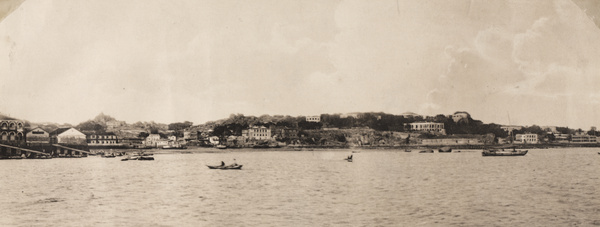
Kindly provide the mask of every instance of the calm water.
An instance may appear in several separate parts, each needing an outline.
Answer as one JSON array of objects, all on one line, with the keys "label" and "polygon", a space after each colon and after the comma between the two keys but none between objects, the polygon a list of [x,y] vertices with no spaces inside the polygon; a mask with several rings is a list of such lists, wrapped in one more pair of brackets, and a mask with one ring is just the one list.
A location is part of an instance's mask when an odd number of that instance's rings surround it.
[{"label": "calm water", "polygon": [[[347,150],[325,151],[274,151],[240,150],[217,153],[169,154],[155,154],[156,161],[123,161],[96,157],[76,159],[28,160],[0,160],[0,213],[0,226],[200,226],[223,225],[254,226],[587,226],[600,225],[600,198],[597,190],[600,186],[600,149],[549,149],[545,150],[531,150],[525,157],[482,157],[480,151],[424,154],[395,151],[362,151],[354,154],[354,163],[341,160],[351,153]],[[205,165],[219,164],[221,160],[230,163],[234,158],[245,167],[240,171],[209,170]]]}]

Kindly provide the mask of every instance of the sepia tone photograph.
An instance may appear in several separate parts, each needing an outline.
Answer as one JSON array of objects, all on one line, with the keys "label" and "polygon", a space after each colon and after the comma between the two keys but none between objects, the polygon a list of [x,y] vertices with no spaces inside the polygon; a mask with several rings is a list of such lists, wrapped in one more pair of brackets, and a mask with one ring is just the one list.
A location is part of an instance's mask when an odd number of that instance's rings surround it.
[{"label": "sepia tone photograph", "polygon": [[435,226],[600,226],[600,123],[600,0],[135,0],[0,0],[0,213],[0,226]]}]

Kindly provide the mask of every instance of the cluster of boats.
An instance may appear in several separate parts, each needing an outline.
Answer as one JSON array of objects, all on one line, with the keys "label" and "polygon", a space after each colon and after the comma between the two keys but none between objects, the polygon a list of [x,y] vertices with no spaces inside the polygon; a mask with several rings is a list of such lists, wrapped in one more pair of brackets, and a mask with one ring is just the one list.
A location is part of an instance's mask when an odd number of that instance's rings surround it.
[{"label": "cluster of boats", "polygon": [[[529,150],[517,150],[516,147],[512,146],[510,147],[506,147],[510,149],[502,148],[494,148],[484,149],[482,152],[482,156],[523,156],[527,154]],[[447,147],[443,147],[438,149],[438,153],[452,153],[452,148]],[[422,150],[418,152],[420,153],[434,153],[434,149],[425,149],[427,150]],[[405,152],[411,152],[411,150],[406,148]],[[459,151],[454,151],[457,152],[461,152]]]},{"label": "cluster of boats", "polygon": [[[452,153],[452,148],[448,147],[443,147],[438,149],[438,153]],[[434,150],[432,149],[425,149],[427,150],[422,150],[418,152],[420,153],[434,153]],[[405,152],[411,152],[411,150],[409,149],[405,149]],[[461,151],[457,151],[455,152],[459,152]]]},{"label": "cluster of boats", "polygon": [[121,161],[138,160],[143,161],[149,161],[154,160],[153,154],[149,153],[139,152],[141,153],[136,153],[129,155],[128,156],[126,152],[117,152],[113,153],[105,153],[101,154],[101,157],[106,158],[115,158],[119,156],[127,156],[123,158],[122,157]]}]

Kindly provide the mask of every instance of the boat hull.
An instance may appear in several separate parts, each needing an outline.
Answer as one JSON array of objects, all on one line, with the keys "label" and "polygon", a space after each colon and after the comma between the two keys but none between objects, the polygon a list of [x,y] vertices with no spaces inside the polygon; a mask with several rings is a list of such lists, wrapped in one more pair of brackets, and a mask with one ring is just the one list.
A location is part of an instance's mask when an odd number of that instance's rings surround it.
[{"label": "boat hull", "polygon": [[451,153],[452,151],[452,149],[448,147],[445,147],[438,149],[438,152],[441,153]]},{"label": "boat hull", "polygon": [[508,151],[499,151],[489,150],[485,150],[482,152],[482,156],[523,156],[527,154],[528,152],[528,150],[524,150]]},{"label": "boat hull", "polygon": [[222,166],[218,165],[220,166],[213,166],[207,165],[208,168],[211,169],[229,170],[239,170],[241,169],[243,165],[236,165]]}]

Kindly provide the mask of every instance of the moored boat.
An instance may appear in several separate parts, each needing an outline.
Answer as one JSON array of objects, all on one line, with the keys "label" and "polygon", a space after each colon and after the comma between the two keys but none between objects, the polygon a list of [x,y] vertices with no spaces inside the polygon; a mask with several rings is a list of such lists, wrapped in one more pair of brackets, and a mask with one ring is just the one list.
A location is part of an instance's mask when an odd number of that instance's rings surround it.
[{"label": "moored boat", "polygon": [[231,170],[239,170],[241,169],[243,165],[233,164],[229,165],[216,165],[218,166],[207,165],[208,168],[211,169]]},{"label": "moored boat", "polygon": [[179,144],[176,144],[172,145],[167,145],[162,147],[162,149],[187,149],[187,147],[183,145]]},{"label": "moored boat", "polygon": [[137,160],[138,160],[139,156],[128,156],[122,159],[120,160],[122,161]]},{"label": "moored boat", "polygon": [[137,160],[143,161],[147,161],[154,160],[154,157],[152,156],[140,156]]},{"label": "moored boat", "polygon": [[433,153],[435,152],[431,149],[429,149],[425,150],[419,151],[419,153]]},{"label": "moored boat", "polygon": [[440,153],[450,153],[452,152],[452,148],[448,147],[441,147],[443,148],[439,148],[438,151]]},{"label": "moored boat", "polygon": [[528,150],[516,150],[514,147],[512,150],[496,149],[484,149],[482,152],[482,156],[523,156],[527,154],[528,152]]}]

